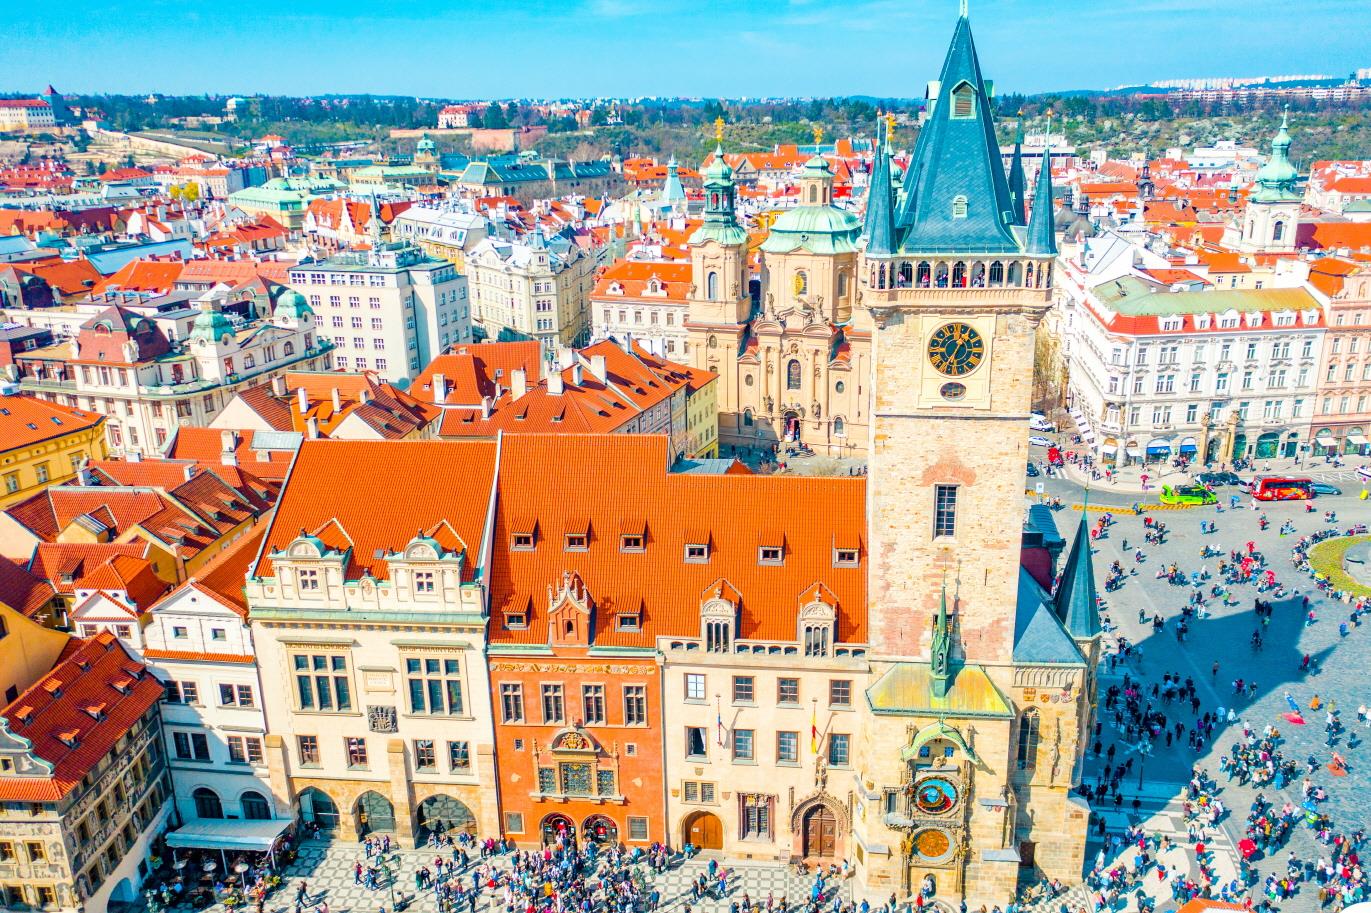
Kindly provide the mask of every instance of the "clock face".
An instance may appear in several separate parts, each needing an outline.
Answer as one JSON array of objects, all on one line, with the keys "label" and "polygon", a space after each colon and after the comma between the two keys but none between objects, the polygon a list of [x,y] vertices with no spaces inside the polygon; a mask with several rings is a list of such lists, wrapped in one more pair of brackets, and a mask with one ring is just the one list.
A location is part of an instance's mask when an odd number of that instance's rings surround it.
[{"label": "clock face", "polygon": [[954,807],[958,798],[958,791],[955,785],[948,780],[939,777],[925,779],[919,782],[915,789],[915,802],[918,808],[925,813],[936,814],[948,811]]},{"label": "clock face", "polygon": [[977,368],[983,359],[985,350],[983,338],[976,329],[964,323],[950,323],[942,326],[934,332],[928,343],[928,356],[934,368],[946,376],[961,377],[969,374]]}]

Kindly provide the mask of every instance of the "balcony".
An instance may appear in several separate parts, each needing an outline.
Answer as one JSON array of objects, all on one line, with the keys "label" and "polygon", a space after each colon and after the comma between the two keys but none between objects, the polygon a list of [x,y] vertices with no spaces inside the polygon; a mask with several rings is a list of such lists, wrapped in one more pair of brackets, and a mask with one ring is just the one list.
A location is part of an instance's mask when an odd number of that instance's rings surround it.
[{"label": "balcony", "polygon": [[21,391],[74,392],[76,388],[75,380],[48,378],[23,377],[20,381]]}]

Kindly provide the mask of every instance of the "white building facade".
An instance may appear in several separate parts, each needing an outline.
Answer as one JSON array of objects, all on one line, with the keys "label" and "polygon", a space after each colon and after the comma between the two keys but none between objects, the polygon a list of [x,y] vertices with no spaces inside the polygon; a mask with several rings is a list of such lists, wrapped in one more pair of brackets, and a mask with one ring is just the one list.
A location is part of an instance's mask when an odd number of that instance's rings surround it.
[{"label": "white building facade", "polygon": [[535,233],[525,241],[507,241],[487,237],[472,249],[466,260],[472,295],[472,319],[476,329],[493,342],[500,339],[501,335],[537,339],[549,355],[560,347],[583,345],[589,332],[589,303],[597,261],[592,255],[560,238],[549,240]]}]

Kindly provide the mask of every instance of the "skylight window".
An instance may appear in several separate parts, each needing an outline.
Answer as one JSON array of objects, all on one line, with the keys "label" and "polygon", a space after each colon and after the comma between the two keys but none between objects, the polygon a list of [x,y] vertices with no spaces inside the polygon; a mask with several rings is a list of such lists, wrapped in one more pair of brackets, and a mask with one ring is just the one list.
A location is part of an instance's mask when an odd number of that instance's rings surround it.
[{"label": "skylight window", "polygon": [[969,83],[963,82],[952,91],[952,112],[951,116],[955,119],[969,119],[975,116],[975,91]]}]

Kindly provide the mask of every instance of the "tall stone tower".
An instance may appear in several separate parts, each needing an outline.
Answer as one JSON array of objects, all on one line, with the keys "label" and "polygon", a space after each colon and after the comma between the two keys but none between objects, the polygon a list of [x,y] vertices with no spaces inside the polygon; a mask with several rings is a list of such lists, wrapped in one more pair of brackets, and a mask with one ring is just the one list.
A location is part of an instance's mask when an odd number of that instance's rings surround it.
[{"label": "tall stone tower", "polygon": [[868,200],[860,306],[871,314],[873,329],[868,499],[870,547],[868,605],[872,671],[858,760],[855,832],[858,891],[877,898],[919,893],[954,910],[957,902],[1005,904],[1024,870],[1078,879],[1088,814],[1081,801],[1068,796],[1089,714],[1088,659],[1067,630],[1046,586],[1022,569],[1024,482],[1036,326],[1048,308],[1055,251],[1051,168],[1040,169],[1028,219],[1006,175],[995,133],[992,104],[963,11],[938,81],[930,84],[925,120],[899,193],[893,187],[887,151],[878,155]]},{"label": "tall stone tower", "polygon": [[1271,143],[1272,153],[1268,160],[1257,172],[1254,187],[1247,200],[1237,246],[1239,250],[1254,252],[1295,251],[1302,195],[1297,188],[1298,173],[1288,156],[1292,140],[1288,132],[1288,114]]}]

